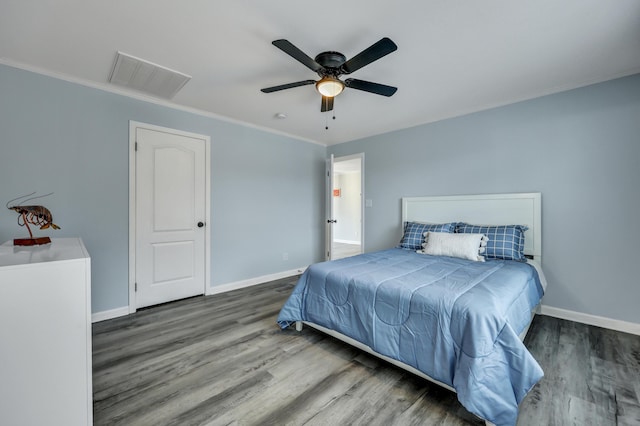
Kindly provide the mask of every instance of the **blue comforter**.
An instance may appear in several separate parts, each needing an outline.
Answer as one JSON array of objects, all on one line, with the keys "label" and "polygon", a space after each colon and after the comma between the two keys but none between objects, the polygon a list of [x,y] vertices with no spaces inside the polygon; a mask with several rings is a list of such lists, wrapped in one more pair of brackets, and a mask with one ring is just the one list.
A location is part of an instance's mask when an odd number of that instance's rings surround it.
[{"label": "blue comforter", "polygon": [[532,266],[521,262],[496,260],[477,262],[448,257],[434,257],[396,248],[333,261],[314,264],[306,270],[279,314],[278,323],[284,329],[297,320],[308,321],[339,332],[365,344],[377,352],[414,367],[431,377],[456,389],[459,401],[471,412],[498,425],[515,425],[519,403],[543,375],[541,368],[517,336],[529,325],[532,310],[539,302],[543,293],[537,273]]}]

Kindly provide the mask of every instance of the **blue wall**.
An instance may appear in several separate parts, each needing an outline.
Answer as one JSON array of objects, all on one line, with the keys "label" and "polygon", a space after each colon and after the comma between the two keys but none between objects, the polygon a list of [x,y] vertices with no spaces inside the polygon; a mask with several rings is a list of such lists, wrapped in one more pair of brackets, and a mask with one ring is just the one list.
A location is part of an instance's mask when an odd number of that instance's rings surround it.
[{"label": "blue wall", "polygon": [[[52,236],[82,236],[92,256],[93,280],[93,313],[128,305],[128,124],[132,120],[211,136],[212,240],[211,266],[213,286],[285,271],[323,259],[324,167],[327,148],[287,137],[74,84],[6,66],[0,65],[0,200],[7,200],[34,191],[56,193],[40,202],[50,208],[62,230],[46,233]],[[373,207],[365,209],[366,251],[394,246],[399,238],[400,200],[403,196],[470,194],[512,192],[543,192],[543,261],[549,287],[544,303],[553,307],[632,322],[640,323],[640,288],[636,266],[636,242],[640,240],[640,190],[640,74],[490,110],[329,147],[328,152],[339,156],[365,152],[366,198],[373,200]],[[16,226],[16,213],[0,208],[0,243],[27,232]],[[282,252],[289,253],[289,261],[282,261]]]},{"label": "blue wall", "polygon": [[638,244],[640,233],[640,74],[603,83],[468,115],[329,147],[329,152],[337,156],[365,152],[365,198],[373,200],[373,207],[365,209],[366,252],[398,244],[400,229],[401,197],[412,196],[526,192],[542,192],[543,266],[549,285],[543,304],[558,308],[640,324],[640,279],[638,273]]},{"label": "blue wall", "polygon": [[[128,306],[128,160],[129,120],[147,123],[211,136],[211,199],[212,229],[211,272],[212,286],[244,280],[298,268],[322,259],[324,239],[323,229],[325,147],[196,114],[186,112],[0,65],[0,199],[3,203],[15,197],[35,191],[42,194],[54,191],[54,195],[37,201],[52,210],[54,221],[63,229],[44,234],[54,237],[81,236],[92,257],[92,311],[97,312]],[[16,213],[3,208],[0,212],[0,242],[27,235],[25,229],[16,226]],[[289,253],[289,260],[283,262],[283,252]]]}]

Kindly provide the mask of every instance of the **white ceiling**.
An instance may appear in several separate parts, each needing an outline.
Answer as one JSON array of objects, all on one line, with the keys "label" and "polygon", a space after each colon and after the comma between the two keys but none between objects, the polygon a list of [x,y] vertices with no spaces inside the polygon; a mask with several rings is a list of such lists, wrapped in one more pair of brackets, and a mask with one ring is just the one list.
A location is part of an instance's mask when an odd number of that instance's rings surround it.
[{"label": "white ceiling", "polygon": [[[224,1],[213,0],[0,0],[0,62],[109,90],[125,91],[108,83],[117,50],[193,76],[170,102],[193,110],[328,145],[400,129],[640,72],[640,0],[495,0],[483,1],[445,0],[401,1],[365,0],[338,1],[246,0]],[[260,88],[309,79],[318,79],[317,75],[272,45],[270,41],[285,38],[312,57],[323,51],[336,50],[350,58],[386,35],[398,45],[397,51],[349,75],[355,78],[399,87],[396,95],[388,98],[348,88],[335,99],[335,117],[320,111],[320,96],[312,85],[266,94]],[[287,119],[275,119],[276,112],[287,114]]]}]

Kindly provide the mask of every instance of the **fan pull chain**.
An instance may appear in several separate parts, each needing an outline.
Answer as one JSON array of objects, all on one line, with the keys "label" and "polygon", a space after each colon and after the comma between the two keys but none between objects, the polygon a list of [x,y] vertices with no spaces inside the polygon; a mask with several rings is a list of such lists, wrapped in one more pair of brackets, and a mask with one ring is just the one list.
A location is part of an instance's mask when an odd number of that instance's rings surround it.
[{"label": "fan pull chain", "polygon": [[[328,124],[328,117],[325,113],[325,130],[327,130],[329,129]],[[335,112],[335,106],[334,109],[332,111],[333,114],[332,119],[334,120],[336,119]]]}]

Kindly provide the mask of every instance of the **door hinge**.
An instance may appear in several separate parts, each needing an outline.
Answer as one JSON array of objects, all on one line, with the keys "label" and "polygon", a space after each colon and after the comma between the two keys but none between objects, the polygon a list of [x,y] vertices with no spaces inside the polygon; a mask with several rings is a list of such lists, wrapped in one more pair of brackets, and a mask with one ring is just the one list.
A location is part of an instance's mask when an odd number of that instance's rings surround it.
[{"label": "door hinge", "polygon": [[328,250],[327,254],[327,258],[331,257],[330,256],[330,252]]},{"label": "door hinge", "polygon": [[136,140],[134,147],[134,151],[137,151],[138,149],[138,144]]},{"label": "door hinge", "polygon": [[137,287],[137,282],[135,282],[134,285],[134,291],[137,292],[138,286]]}]

